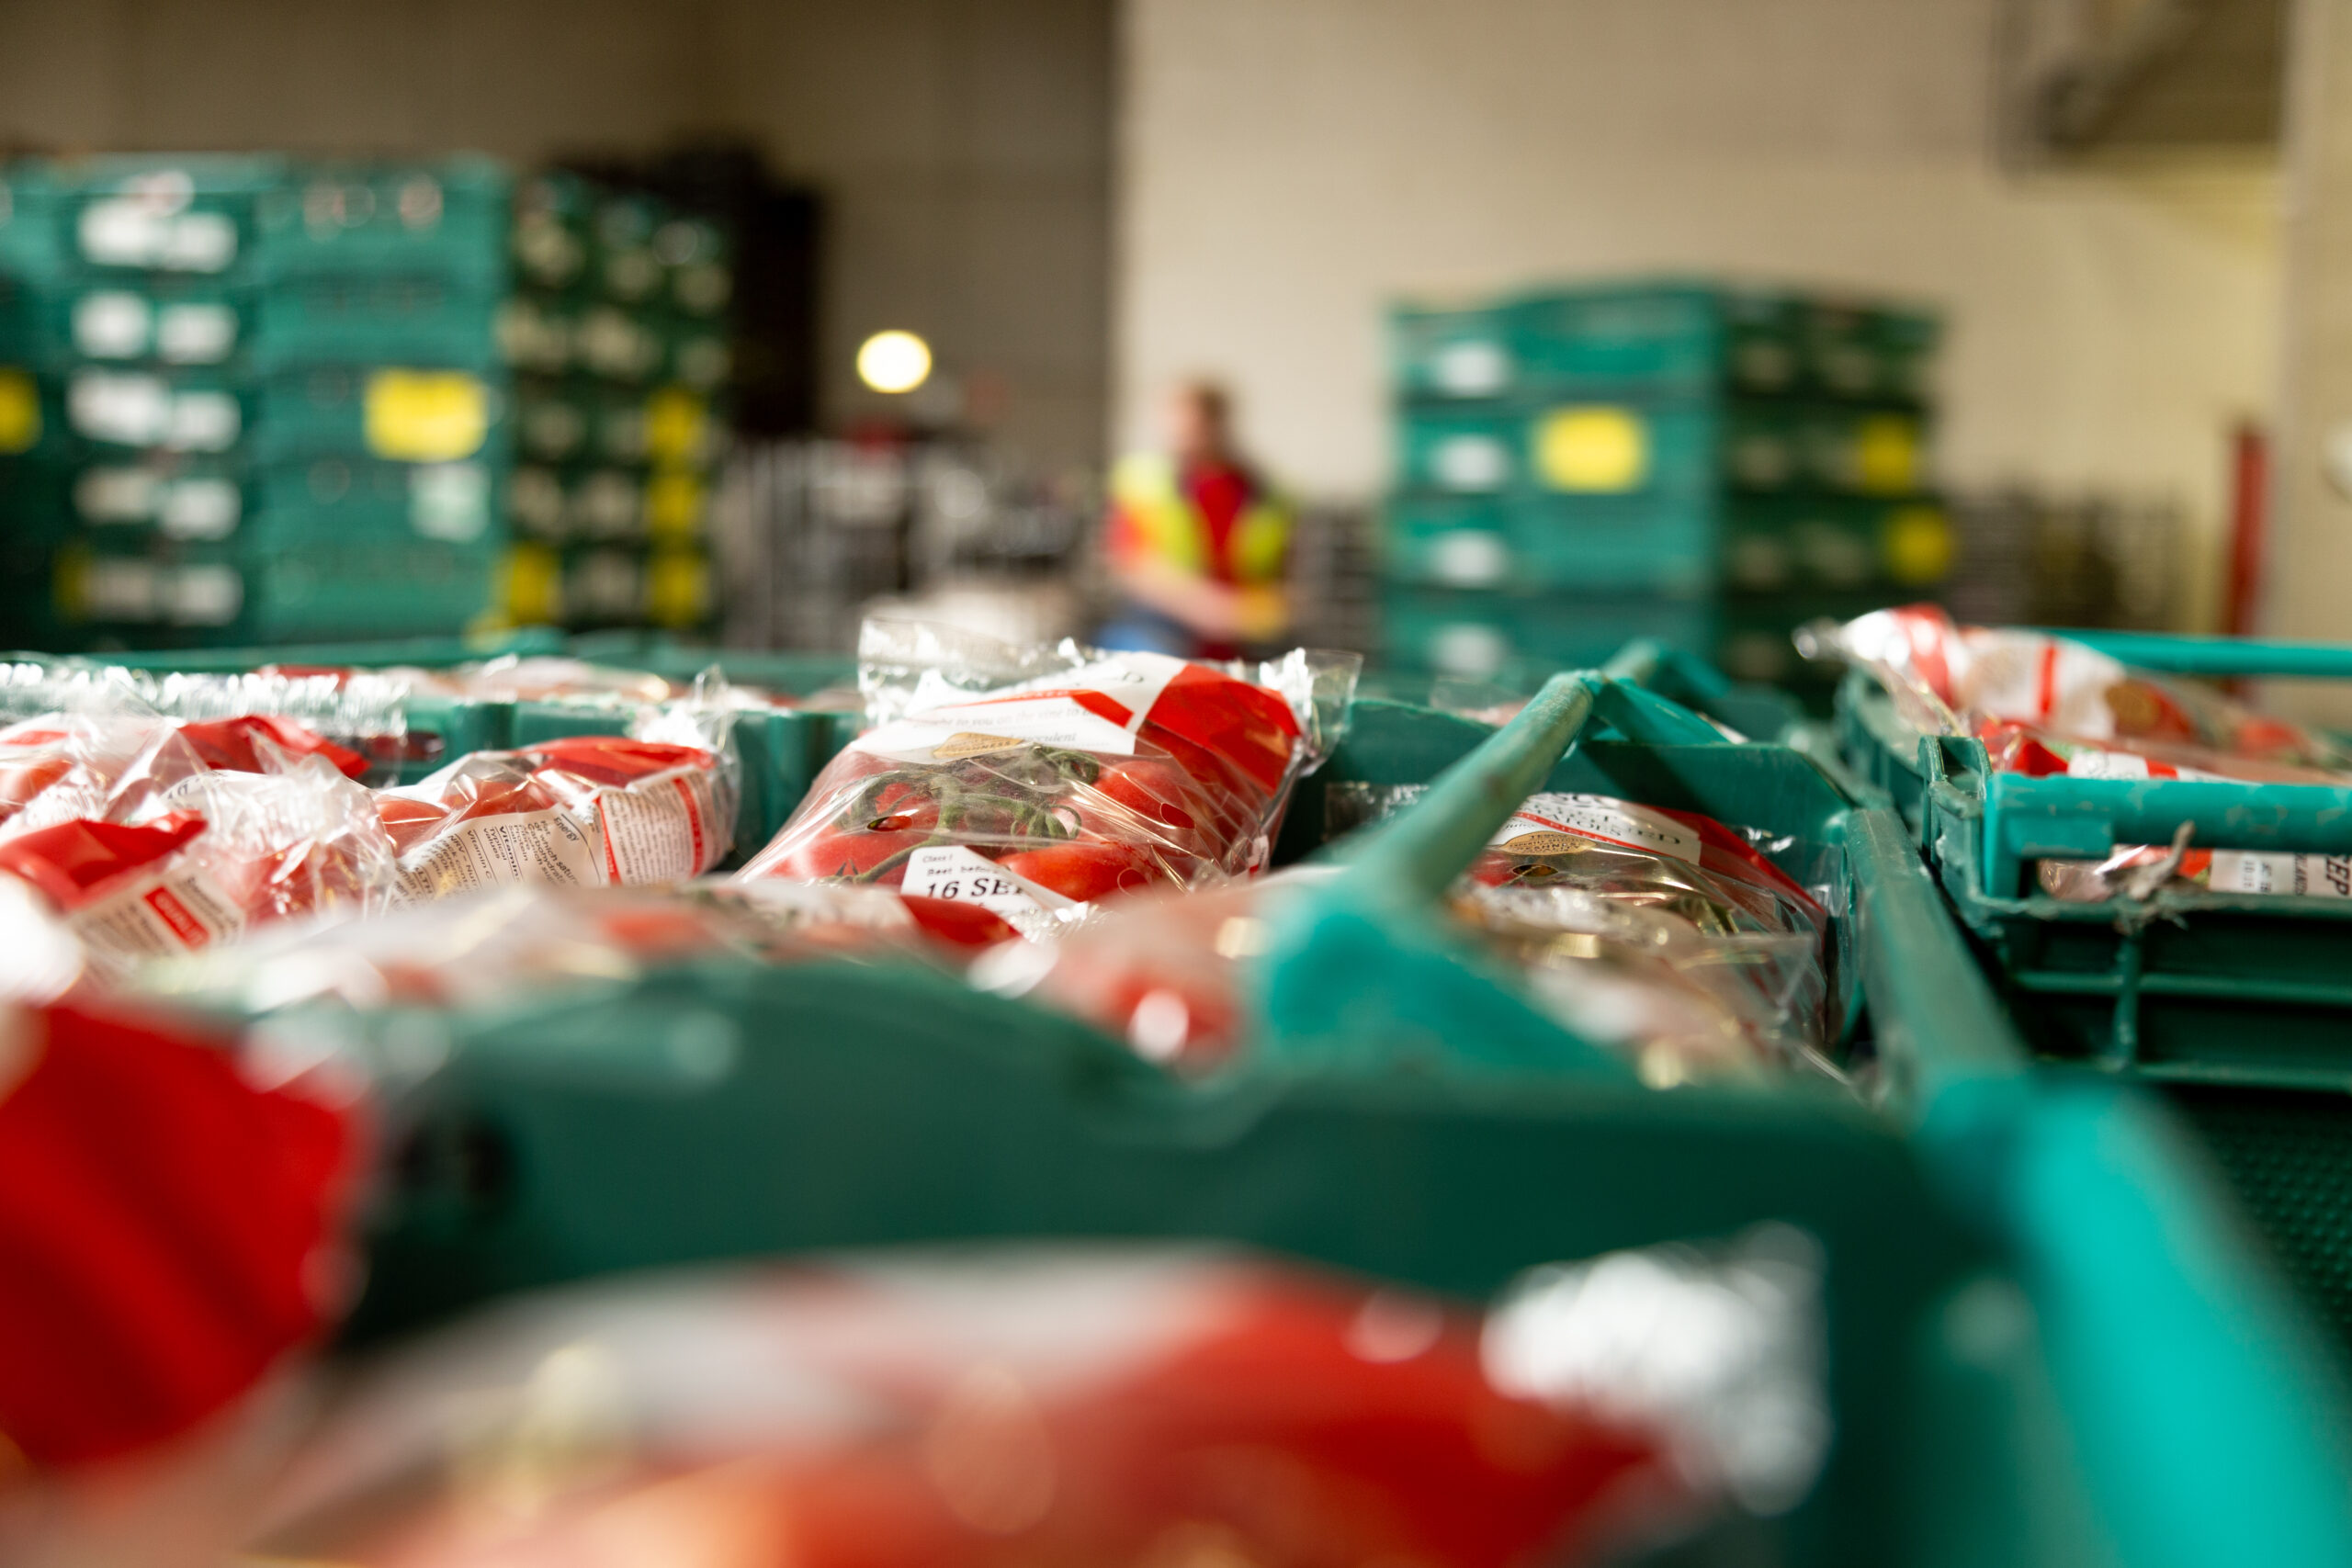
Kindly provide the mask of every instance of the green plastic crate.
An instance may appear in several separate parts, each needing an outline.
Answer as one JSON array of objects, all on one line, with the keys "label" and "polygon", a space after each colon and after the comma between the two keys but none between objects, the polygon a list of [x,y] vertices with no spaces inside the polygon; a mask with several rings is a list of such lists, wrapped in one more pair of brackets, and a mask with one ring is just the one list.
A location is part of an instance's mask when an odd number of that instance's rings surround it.
[{"label": "green plastic crate", "polygon": [[1710,396],[1727,391],[1766,396],[1801,395],[1914,404],[1923,400],[1940,329],[1934,314],[1915,308],[1657,278],[1540,290],[1453,307],[1400,305],[1388,313],[1391,384],[1408,398],[1476,400],[1522,393],[1641,392]]},{"label": "green plastic crate", "polygon": [[[1283,917],[1253,972],[1264,1029],[1244,1069],[1204,1087],[1176,1082],[1086,1028],[901,965],[708,966],[466,1016],[344,1020],[341,1032],[446,1042],[447,1065],[398,1106],[396,1173],[376,1211],[359,1337],[409,1326],[493,1294],[594,1274],[751,1254],[985,1239],[1205,1235],[1479,1297],[1530,1264],[1665,1240],[1725,1235],[1762,1218],[1799,1224],[1824,1244],[1835,1445],[1821,1485],[1793,1512],[1692,1549],[1699,1562],[2176,1562],[2331,1561],[2352,1547],[2332,1389],[2307,1373],[2305,1334],[2144,1100],[2096,1085],[2036,1085],[1897,825],[1845,805],[1804,760],[1778,748],[1589,739],[1698,722],[1614,682],[1567,681],[1550,688],[1505,732],[1396,705],[1368,705],[1322,781],[1419,782],[1476,751],[1414,808],[1352,850],[1348,873]],[[1443,935],[1430,905],[1524,792],[1549,783],[1805,827],[1843,850],[1862,989],[1892,1092],[1883,1111],[1810,1086],[1657,1092],[1527,1010]]]},{"label": "green plastic crate", "polygon": [[427,276],[323,276],[250,287],[170,279],[160,283],[85,282],[48,290],[16,287],[0,297],[9,320],[0,330],[1,353],[17,362],[62,374],[81,363],[221,367],[246,375],[315,365],[413,363],[469,366],[490,362],[499,297],[488,288]]},{"label": "green plastic crate", "polygon": [[480,462],[411,464],[332,456],[250,468],[234,458],[174,454],[128,455],[82,465],[22,459],[0,466],[0,514],[12,529],[60,542],[71,537],[234,543],[244,548],[302,548],[362,537],[389,540],[416,537],[463,543],[494,536],[505,506],[505,478],[498,465]]},{"label": "green plastic crate", "polygon": [[457,278],[487,294],[505,288],[509,177],[490,160],[464,157],[421,161],[297,160],[278,156],[160,154],[20,162],[8,168],[11,189],[28,187],[41,194],[21,219],[41,231],[0,243],[0,257],[45,277],[166,276],[259,283],[326,274],[401,273]]},{"label": "green plastic crate", "polygon": [[456,636],[484,616],[491,604],[500,553],[496,539],[459,543],[413,536],[308,540],[300,549],[123,539],[95,534],[59,549],[56,574],[61,621],[80,628],[79,644],[251,645],[362,637]]},{"label": "green plastic crate", "polygon": [[1709,601],[1622,594],[1609,596],[1445,590],[1391,583],[1383,590],[1382,663],[1391,668],[1474,679],[1525,681],[1531,671],[1600,663],[1634,637],[1649,637],[1673,647],[1702,650],[1713,649],[1717,632],[1714,607]]},{"label": "green plastic crate", "polygon": [[1513,511],[1508,502],[1489,499],[1469,500],[1394,496],[1383,504],[1380,516],[1384,574],[1392,581],[1452,588],[1493,589],[1519,581],[1528,565],[1515,557],[1512,547]]},{"label": "green plastic crate", "polygon": [[502,374],[465,366],[313,367],[250,378],[220,371],[170,367],[85,366],[64,375],[38,377],[38,422],[30,441],[8,455],[57,462],[82,462],[152,453],[265,463],[325,454],[419,461],[506,460],[509,448],[508,393]]},{"label": "green plastic crate", "polygon": [[[1970,738],[1923,738],[1905,727],[1876,683],[1855,671],[1838,690],[1838,732],[1849,764],[1900,803],[2025,1037],[2045,1058],[2165,1085],[2226,1168],[2289,1269],[2352,1343],[2352,1121],[2340,1111],[2352,1083],[2352,989],[2343,965],[2352,907],[2345,898],[2163,892],[2142,909],[2063,902],[2033,887],[2030,865],[2040,858],[2097,858],[2127,842],[2168,842],[2181,822],[2193,822],[2195,844],[2283,852],[2352,854],[2352,790],[2322,786],[2040,779],[1991,773],[1983,744]],[[2331,646],[2068,631],[2134,666],[2197,675],[2352,674],[2352,649]]]},{"label": "green plastic crate", "polygon": [[1951,525],[1939,502],[1926,497],[1892,500],[1814,493],[1781,497],[1737,497],[1726,506],[1723,534],[1723,583],[1734,592],[1845,592],[1878,587],[1914,596],[1933,592],[1949,573],[1955,548]]}]

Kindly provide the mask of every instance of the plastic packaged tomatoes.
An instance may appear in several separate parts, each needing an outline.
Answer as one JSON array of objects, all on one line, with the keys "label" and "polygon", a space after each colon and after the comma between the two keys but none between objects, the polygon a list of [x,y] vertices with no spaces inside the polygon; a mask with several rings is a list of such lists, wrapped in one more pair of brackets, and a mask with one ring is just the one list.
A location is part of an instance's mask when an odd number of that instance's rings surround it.
[{"label": "plastic packaged tomatoes", "polygon": [[1021,650],[924,624],[872,620],[861,635],[861,682],[874,725],[828,765],[782,832],[744,868],[743,876],[842,881],[898,888],[906,894],[976,903],[1032,931],[1110,895],[1158,886],[1187,887],[1261,869],[1295,780],[1326,755],[1341,725],[1359,661],[1354,655],[1306,653],[1245,669],[1144,653],[1102,653],[1074,645]]},{"label": "plastic packaged tomatoes", "polygon": [[74,818],[0,840],[0,867],[44,897],[102,972],[115,975],[143,960],[181,955],[235,940],[254,923],[302,916],[365,916],[388,908],[396,874],[391,847],[368,791],[351,782],[322,756],[311,755],[257,773],[199,769],[165,783],[151,778],[109,818]]},{"label": "plastic packaged tomatoes", "polygon": [[305,757],[318,756],[340,776],[358,780],[370,769],[368,760],[290,719],[256,714],[202,720],[170,719],[137,705],[126,704],[75,712],[45,714],[0,729],[0,838],[80,818],[127,819],[148,799],[183,779],[211,771],[256,774],[283,769]]},{"label": "plastic packaged tomatoes", "polygon": [[[1838,1030],[1837,952],[1827,908],[1831,867],[1817,848],[1732,827],[1704,815],[1594,795],[1546,791],[1525,799],[1466,870],[1451,901],[1452,912],[1526,973],[1539,1001],[1579,1034],[1629,1054],[1653,1083],[1749,1072],[1767,1066],[1823,1065],[1821,1047]],[[1333,786],[1329,800],[1331,826],[1340,829],[1383,817],[1419,797],[1423,785],[1380,787],[1353,784]],[[1808,875],[1802,884],[1770,856],[1796,863]]]},{"label": "plastic packaged tomatoes", "polygon": [[1985,740],[1996,768],[2032,774],[2065,773],[2091,777],[2185,777],[2288,783],[2342,783],[2352,776],[2352,755],[2325,735],[2245,707],[2199,683],[2135,671],[2085,643],[2039,631],[1958,626],[1937,605],[1913,605],[1871,613],[1847,624],[1810,626],[1800,636],[1809,651],[1841,657],[1870,671],[1892,694],[1907,723],[1928,734],[1975,734]]},{"label": "plastic packaged tomatoes", "polygon": [[435,899],[483,886],[526,883],[564,886],[647,885],[685,881],[712,868],[731,847],[738,793],[738,764],[722,741],[717,746],[610,736],[578,736],[550,740],[516,750],[470,753],[411,786],[379,792],[379,812],[399,857],[399,896],[407,900]]},{"label": "plastic packaged tomatoes", "polygon": [[[1249,1563],[1330,1568],[1385,1562],[1472,1568],[1599,1561],[1739,1505],[1718,1450],[1798,1451],[1794,1490],[1809,1486],[1826,1418],[1804,1346],[1807,1308],[1765,1267],[1622,1254],[1530,1277],[1489,1314],[1398,1286],[1206,1250],[1100,1247],[854,1257],[811,1265],[652,1276],[516,1301],[362,1370],[348,1398],[297,1462],[251,1551],[375,1568],[458,1568],[529,1562],[697,1562],[833,1568],[1007,1568],[1007,1564]],[[1675,1344],[1658,1325],[1696,1321],[1720,1330]],[[1717,1436],[1677,1404],[1692,1394],[1726,1430]],[[1768,1410],[1737,1380],[1789,1395]]]},{"label": "plastic packaged tomatoes", "polygon": [[[2243,706],[2203,683],[2138,671],[2083,643],[2039,631],[1957,626],[1936,605],[1914,605],[1871,613],[1849,623],[1806,627],[1798,637],[1808,654],[1839,657],[1868,671],[1886,689],[1905,723],[1926,734],[1973,735],[1984,742],[1993,769],[2033,776],[2340,784],[2352,781],[2352,754],[2329,736]],[[2072,901],[2099,902],[2118,896],[2144,899],[2168,885],[2251,895],[2352,896],[2352,861],[2324,855],[2257,852],[2189,844],[2123,846],[2104,862],[2048,860],[2037,863],[2037,879],[2044,891]]]},{"label": "plastic packaged tomatoes", "polygon": [[[911,958],[959,969],[979,952],[1016,938],[1011,927],[975,905],[900,897],[890,890],[772,881],[745,885],[708,879],[679,886],[582,888],[528,884],[478,890],[436,904],[409,906],[368,921],[302,925],[257,934],[233,947],[141,971],[141,994],[252,1018],[321,1006],[364,1010],[390,1007],[464,1008],[508,1003],[535,991],[628,985],[665,967],[720,957],[782,964],[831,958]],[[405,1070],[398,1064],[362,1064],[367,1077]]]}]

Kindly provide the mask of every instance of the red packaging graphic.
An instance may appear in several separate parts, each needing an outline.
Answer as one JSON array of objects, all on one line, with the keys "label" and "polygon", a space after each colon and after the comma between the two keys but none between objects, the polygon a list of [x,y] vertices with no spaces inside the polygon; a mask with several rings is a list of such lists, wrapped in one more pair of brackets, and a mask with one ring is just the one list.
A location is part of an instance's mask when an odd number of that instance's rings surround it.
[{"label": "red packaging graphic", "polygon": [[400,896],[408,900],[437,898],[479,887],[522,882],[561,886],[649,885],[684,881],[716,865],[732,842],[735,786],[718,754],[699,747],[606,736],[586,736],[552,740],[515,751],[471,753],[412,786],[379,793],[379,811],[400,858]]},{"label": "red packaging graphic", "polygon": [[[746,866],[743,876],[839,880],[899,888],[908,895],[973,902],[1033,932],[1113,894],[1250,874],[1262,868],[1294,781],[1329,750],[1353,681],[1353,657],[1296,654],[1246,673],[1154,654],[1094,652],[1071,646],[962,657],[931,627],[869,622],[863,646],[877,723],[828,765],[783,831]],[[994,671],[1044,672],[993,682]]]}]

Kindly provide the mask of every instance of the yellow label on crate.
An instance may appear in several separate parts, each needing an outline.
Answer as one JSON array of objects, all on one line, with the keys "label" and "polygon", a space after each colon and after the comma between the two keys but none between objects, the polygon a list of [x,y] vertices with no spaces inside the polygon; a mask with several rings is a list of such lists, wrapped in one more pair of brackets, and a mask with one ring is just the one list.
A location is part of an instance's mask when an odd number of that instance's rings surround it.
[{"label": "yellow label on crate", "polygon": [[644,494],[644,514],[648,531],[655,540],[685,542],[699,535],[704,510],[705,486],[698,474],[673,469],[656,472],[648,481]]},{"label": "yellow label on crate", "polygon": [[473,456],[485,445],[490,421],[490,389],[478,378],[458,372],[387,369],[375,372],[368,379],[365,400],[365,440],[370,453],[385,459],[423,462],[450,461]]},{"label": "yellow label on crate", "polygon": [[661,552],[650,558],[646,591],[649,617],[658,625],[676,626],[692,626],[707,618],[710,602],[710,572],[707,558],[693,552]]},{"label": "yellow label on crate", "polygon": [[1894,494],[1916,489],[1919,481],[1920,444],[1917,422],[1905,415],[1875,415],[1861,421],[1855,434],[1854,470],[1860,489],[1872,494]]},{"label": "yellow label on crate", "polygon": [[1889,576],[1903,585],[1923,585],[1940,581],[1954,564],[1955,544],[1953,530],[1944,513],[1937,507],[1922,505],[1900,508],[1890,513],[1882,525],[1880,544],[1882,558]]},{"label": "yellow label on crate", "polygon": [[511,547],[503,565],[501,598],[506,617],[517,625],[543,625],[558,621],[560,614],[560,562],[555,551],[543,544],[525,543]]},{"label": "yellow label on crate", "polygon": [[0,367],[0,454],[12,455],[28,451],[39,441],[42,427],[37,385],[30,375],[19,368]]},{"label": "yellow label on crate", "polygon": [[651,394],[645,406],[645,439],[647,458],[659,465],[685,463],[700,458],[707,443],[707,404],[702,397],[679,387],[666,387]]},{"label": "yellow label on crate", "polygon": [[1536,427],[1533,465],[1544,484],[1555,491],[1588,493],[1625,491],[1640,488],[1647,479],[1650,462],[1649,435],[1645,421],[1632,410],[1609,404],[1561,407],[1544,415]]},{"label": "yellow label on crate", "polygon": [[89,602],[89,552],[81,545],[70,545],[59,549],[53,558],[51,589],[55,611],[61,619],[69,622],[76,622],[86,618]]}]

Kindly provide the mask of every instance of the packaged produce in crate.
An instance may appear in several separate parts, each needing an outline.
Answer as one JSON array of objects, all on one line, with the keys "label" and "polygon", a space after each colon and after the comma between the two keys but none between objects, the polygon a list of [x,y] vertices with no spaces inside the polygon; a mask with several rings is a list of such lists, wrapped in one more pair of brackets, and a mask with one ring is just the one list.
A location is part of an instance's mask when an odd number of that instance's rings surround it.
[{"label": "packaged produce in crate", "polygon": [[[1874,612],[1840,626],[1815,626],[1800,635],[1809,652],[1840,657],[1866,670],[1886,689],[1901,719],[1923,735],[1974,735],[1996,773],[2101,780],[2168,779],[2249,784],[2352,784],[2352,752],[2329,736],[2246,707],[2211,687],[2134,669],[2086,644],[2041,631],[1959,626],[1935,605],[1916,605]],[[2269,852],[2191,842],[2186,833],[2171,845],[2124,845],[2099,861],[2041,860],[2036,873],[2041,889],[2060,898],[2098,903],[2120,894],[2143,899],[2168,884],[2229,893],[2352,897],[2352,863],[2335,856]]]},{"label": "packaged produce in crate", "polygon": [[[1580,1032],[1630,1048],[1653,1076],[1745,1070],[1765,1060],[1821,1060],[1820,1044],[1837,1032],[1831,976],[1829,854],[1787,837],[1730,827],[1705,815],[1594,795],[1545,792],[1525,799],[1468,867],[1451,903],[1454,914],[1528,973],[1542,998]],[[1327,826],[1339,830],[1384,817],[1420,797],[1424,785],[1382,787],[1336,784],[1327,797]],[[1811,890],[1768,858],[1767,852],[1805,862]]]},{"label": "packaged produce in crate", "polygon": [[[1485,1311],[1402,1287],[1280,1260],[1195,1247],[1102,1247],[853,1255],[817,1263],[663,1275],[547,1294],[492,1312],[370,1365],[290,1473],[254,1550],[360,1564],[435,1565],[575,1560],[625,1528],[632,1548],[660,1561],[723,1540],[740,1561],[885,1568],[1008,1562],[1273,1562],[1310,1568],[1388,1561],[1461,1568],[1609,1558],[1630,1542],[1687,1531],[1749,1488],[1765,1446],[1808,1481],[1827,1434],[1818,1357],[1817,1250],[1801,1235],[1761,1232],[1721,1248],[1628,1253],[1529,1272]],[[1700,1316],[1731,1330],[1700,1347],[1676,1343],[1657,1325]],[[520,1483],[535,1502],[524,1514],[487,1506]],[[460,1440],[475,1462],[445,1472],[431,1458]],[[719,1345],[732,1372],[704,1376]]]},{"label": "packaged produce in crate", "polygon": [[[624,987],[664,967],[727,957],[785,964],[831,958],[907,958],[958,969],[986,947],[1016,938],[1011,926],[974,905],[898,895],[887,889],[776,881],[741,885],[708,879],[669,887],[579,887],[537,884],[483,888],[437,903],[397,908],[367,921],[285,926],[227,948],[143,969],[137,979],[141,994],[254,1017],[324,1005],[362,1010],[386,1007],[471,1008],[594,987]],[[368,1077],[399,1077],[412,1063],[364,1063]]]},{"label": "packaged produce in crate", "polygon": [[401,897],[429,900],[488,885],[544,882],[560,886],[636,885],[684,881],[711,869],[731,847],[741,766],[729,748],[723,712],[688,715],[678,711],[701,744],[609,736],[581,736],[548,740],[518,750],[469,753],[417,784],[380,793],[381,817],[399,854]]},{"label": "packaged produce in crate", "polygon": [[743,875],[843,880],[980,904],[1025,930],[1042,930],[1075,908],[1115,893],[1156,886],[1187,887],[1262,868],[1295,780],[1326,755],[1342,722],[1359,661],[1355,655],[1294,652],[1280,660],[1220,666],[1148,653],[1102,653],[1072,644],[1021,649],[922,623],[873,620],[861,636],[861,683],[874,725],[828,765],[782,832],[746,866]]},{"label": "packaged produce in crate", "polygon": [[[96,814],[25,827],[0,840],[0,868],[38,892],[74,934],[95,969],[111,975],[147,958],[175,955],[233,940],[253,923],[304,915],[368,915],[388,907],[397,873],[371,793],[345,776],[322,751],[296,757],[269,744],[253,769],[204,765],[179,728],[165,728],[139,756]],[[14,820],[23,824],[42,815],[40,799]],[[42,796],[78,793],[62,782]]]},{"label": "packaged produce in crate", "polygon": [[[1453,919],[1523,975],[1537,1002],[1581,1037],[1623,1051],[1654,1085],[1755,1073],[1800,1063],[1830,1071],[1823,1046],[1835,1031],[1829,919],[1821,900],[1764,856],[1754,841],[1704,816],[1597,796],[1543,794],[1525,800],[1464,874],[1449,904]],[[1215,895],[1139,899],[1076,927],[1042,950],[992,953],[974,972],[987,988],[1024,995],[1091,1021],[1149,1057],[1196,1071],[1218,1066],[1243,1045],[1248,1014],[1238,962],[1265,951],[1281,902],[1294,887],[1327,872],[1303,868]],[[1375,786],[1347,780],[1328,786],[1326,827],[1336,833],[1378,819],[1418,800],[1425,785]],[[1758,834],[1752,837],[1781,854],[1803,854],[1806,846]]]}]

